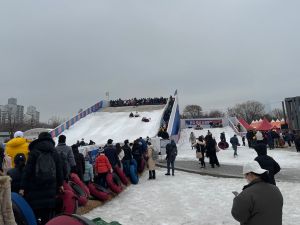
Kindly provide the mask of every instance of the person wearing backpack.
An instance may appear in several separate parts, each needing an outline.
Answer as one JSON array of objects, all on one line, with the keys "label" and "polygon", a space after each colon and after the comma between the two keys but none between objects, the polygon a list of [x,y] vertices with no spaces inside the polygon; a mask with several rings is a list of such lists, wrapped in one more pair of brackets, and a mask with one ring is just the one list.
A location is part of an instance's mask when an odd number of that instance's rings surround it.
[{"label": "person wearing backpack", "polygon": [[59,191],[63,192],[63,176],[60,156],[55,149],[55,143],[50,134],[46,132],[39,133],[38,139],[37,139],[30,143],[29,148],[30,152],[29,153],[28,160],[23,172],[24,172],[21,181],[19,194],[23,195],[32,208],[40,225],[44,225],[54,216],[56,203],[56,196]]},{"label": "person wearing backpack", "polygon": [[59,154],[61,158],[63,170],[63,175],[65,180],[67,181],[71,172],[72,167],[76,167],[76,163],[75,161],[73,152],[71,147],[66,145],[66,136],[64,135],[60,135],[58,139],[58,144],[56,148],[56,149]]},{"label": "person wearing backpack", "polygon": [[167,173],[164,175],[170,175],[170,165],[172,168],[172,176],[174,176],[174,164],[177,154],[177,148],[176,144],[174,140],[171,140],[171,143],[168,143],[166,146],[166,151],[167,157],[166,155],[167,163]]}]

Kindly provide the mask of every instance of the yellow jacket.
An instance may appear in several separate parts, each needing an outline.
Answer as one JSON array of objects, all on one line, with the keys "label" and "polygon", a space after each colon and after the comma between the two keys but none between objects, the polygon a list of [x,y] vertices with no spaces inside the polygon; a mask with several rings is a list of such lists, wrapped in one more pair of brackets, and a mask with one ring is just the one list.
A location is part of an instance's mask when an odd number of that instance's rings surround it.
[{"label": "yellow jacket", "polygon": [[29,150],[28,147],[30,142],[26,139],[21,137],[16,137],[18,138],[14,138],[8,142],[6,144],[5,150],[7,155],[11,157],[12,161],[12,166],[14,169],[14,158],[17,154],[22,153],[25,155],[27,161],[28,157]]}]

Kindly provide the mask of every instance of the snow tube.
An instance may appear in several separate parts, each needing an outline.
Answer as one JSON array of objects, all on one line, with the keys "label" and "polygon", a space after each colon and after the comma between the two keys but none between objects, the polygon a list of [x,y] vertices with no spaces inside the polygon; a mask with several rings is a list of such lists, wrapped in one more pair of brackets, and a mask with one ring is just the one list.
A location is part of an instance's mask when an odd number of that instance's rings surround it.
[{"label": "snow tube", "polygon": [[71,173],[70,176],[70,181],[74,182],[75,183],[80,186],[82,190],[84,190],[88,197],[90,196],[89,190],[87,186],[81,181],[77,174],[73,173]]},{"label": "snow tube", "polygon": [[137,164],[136,160],[133,159],[131,162],[130,166],[129,170],[130,168],[130,179],[132,184],[137,184],[139,180],[139,179],[137,171]]},{"label": "snow tube", "polygon": [[124,172],[120,167],[116,166],[114,169],[114,170],[121,180],[123,184],[127,186],[128,184],[128,180]]},{"label": "snow tube", "polygon": [[91,221],[84,217],[74,214],[70,215],[61,215],[54,218],[49,221],[46,225],[59,225],[63,224],[68,225],[95,225],[95,223]]},{"label": "snow tube", "polygon": [[14,215],[15,216],[15,220],[18,225],[37,225],[36,217],[35,216],[30,206],[29,205],[22,196],[18,194],[13,192],[14,193],[11,193],[12,206]]},{"label": "snow tube", "polygon": [[146,164],[144,159],[142,156],[141,162],[138,169],[138,172],[141,173],[143,172],[145,168],[145,164]]},{"label": "snow tube", "polygon": [[88,187],[91,194],[93,196],[99,200],[101,201],[105,201],[108,200],[109,196],[109,194],[108,193],[103,191],[100,186],[96,184],[91,182],[91,183],[88,184]]},{"label": "snow tube", "polygon": [[118,194],[119,193],[123,190],[122,189],[120,178],[114,173],[108,173],[106,177],[106,181],[108,186],[113,192]]},{"label": "snow tube", "polygon": [[79,206],[85,206],[87,204],[89,196],[86,193],[80,186],[72,181],[69,181],[69,184],[78,198],[78,202]]},{"label": "snow tube", "polygon": [[226,142],[222,141],[218,143],[218,147],[223,150],[227,149],[229,146],[230,145]]},{"label": "snow tube", "polygon": [[64,193],[58,195],[58,200],[56,210],[58,214],[64,213],[71,214],[76,213],[78,208],[78,197],[74,194],[73,190],[64,190]]}]

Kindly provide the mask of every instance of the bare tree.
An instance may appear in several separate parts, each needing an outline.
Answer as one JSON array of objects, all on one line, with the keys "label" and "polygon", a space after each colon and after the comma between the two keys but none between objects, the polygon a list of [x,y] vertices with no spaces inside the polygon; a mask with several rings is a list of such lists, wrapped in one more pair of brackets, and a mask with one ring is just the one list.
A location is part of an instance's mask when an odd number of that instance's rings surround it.
[{"label": "bare tree", "polygon": [[271,115],[273,119],[280,119],[284,118],[284,114],[282,109],[278,108],[276,108],[272,110]]},{"label": "bare tree", "polygon": [[52,116],[48,121],[49,124],[51,128],[54,128],[58,126],[64,122],[68,120],[66,118],[62,118],[58,116]]},{"label": "bare tree", "polygon": [[225,115],[222,111],[218,110],[213,110],[209,112],[208,116],[211,118],[224,117]]},{"label": "bare tree", "polygon": [[181,115],[185,118],[189,119],[194,118],[198,118],[202,117],[202,110],[201,106],[197,105],[188,105],[184,108],[183,113],[183,115]]},{"label": "bare tree", "polygon": [[236,116],[236,117],[245,119],[248,123],[251,123],[252,120],[260,119],[261,118],[265,115],[264,106],[263,104],[257,101],[248,101],[243,103],[237,104],[233,107],[227,109],[227,114],[230,116]]}]

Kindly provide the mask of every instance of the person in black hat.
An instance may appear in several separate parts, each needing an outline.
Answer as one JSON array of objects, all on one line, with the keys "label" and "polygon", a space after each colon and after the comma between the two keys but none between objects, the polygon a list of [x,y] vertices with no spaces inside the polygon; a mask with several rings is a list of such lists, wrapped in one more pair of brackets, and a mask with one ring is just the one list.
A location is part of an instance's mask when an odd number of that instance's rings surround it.
[{"label": "person in black hat", "polygon": [[129,142],[127,138],[124,142],[124,146],[122,148],[124,152],[124,156],[122,160],[123,165],[123,169],[124,169],[126,175],[129,176],[130,174],[130,164],[133,158],[132,155],[131,147],[129,146]]},{"label": "person in black hat", "polygon": [[59,155],[55,149],[55,143],[52,138],[50,134],[46,132],[42,132],[37,139],[30,143],[29,150],[30,150],[27,163],[24,169],[24,173],[21,181],[19,194],[23,195],[32,208],[37,218],[40,222],[40,224],[46,224],[54,215],[56,203],[56,197],[59,190],[63,192],[63,180],[62,167]]},{"label": "person in black hat", "polygon": [[116,149],[113,145],[113,141],[112,139],[108,139],[106,147],[104,148],[104,152],[106,156],[109,160],[110,164],[111,164],[112,168],[116,168],[114,167],[118,165],[120,166],[120,163],[118,155]]},{"label": "person in black hat", "polygon": [[22,153],[20,153],[16,155],[14,159],[15,168],[10,169],[7,173],[7,175],[11,177],[12,181],[11,182],[11,191],[14,192],[18,193],[20,190],[20,186],[21,180],[23,173],[24,168],[26,163],[26,158],[24,154]]}]

